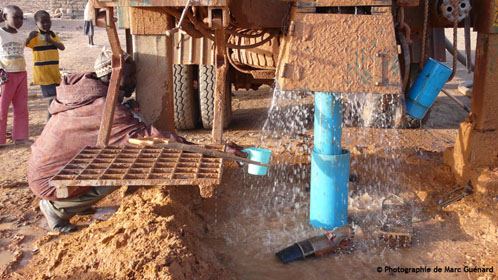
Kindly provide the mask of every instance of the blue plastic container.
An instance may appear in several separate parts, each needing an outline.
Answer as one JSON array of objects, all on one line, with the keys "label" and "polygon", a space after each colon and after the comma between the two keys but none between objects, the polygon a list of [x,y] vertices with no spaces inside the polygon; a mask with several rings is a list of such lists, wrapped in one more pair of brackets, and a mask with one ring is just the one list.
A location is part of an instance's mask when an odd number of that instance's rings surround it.
[{"label": "blue plastic container", "polygon": [[315,103],[314,136],[314,149],[317,153],[327,155],[337,155],[341,154],[341,142],[342,130],[341,126],[342,122],[342,97],[340,93],[322,92],[315,92]]},{"label": "blue plastic container", "polygon": [[[252,147],[250,148],[244,149],[243,152],[245,152],[249,154],[249,159],[255,161],[268,164],[270,160],[271,154],[271,150],[262,148]],[[248,164],[248,173],[254,175],[258,175],[262,176],[267,174],[268,168],[266,167],[253,164]]]},{"label": "blue plastic container", "polygon": [[417,78],[415,82],[410,90],[406,99],[406,108],[409,115],[417,119],[422,119],[434,102],[437,96],[449,78],[452,72],[452,70],[443,64],[431,58],[429,58],[424,68]]},{"label": "blue plastic container", "polygon": [[325,229],[330,230],[348,223],[348,186],[349,178],[350,152],[344,149],[340,155],[326,155],[320,154],[313,150],[312,152],[311,173],[310,208],[310,222],[312,226]]}]

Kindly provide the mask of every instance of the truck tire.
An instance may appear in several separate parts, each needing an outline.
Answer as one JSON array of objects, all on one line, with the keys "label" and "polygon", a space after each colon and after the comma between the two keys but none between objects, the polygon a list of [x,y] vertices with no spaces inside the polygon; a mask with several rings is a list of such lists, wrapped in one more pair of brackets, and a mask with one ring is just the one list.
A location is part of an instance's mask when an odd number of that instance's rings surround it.
[{"label": "truck tire", "polygon": [[174,91],[174,108],[175,112],[174,117],[175,127],[180,130],[190,130],[196,128],[199,117],[198,100],[196,92],[194,88],[194,65],[189,65],[175,64],[173,67]]},{"label": "truck tire", "polygon": [[[199,65],[199,94],[201,118],[204,129],[212,129],[214,116],[214,98],[216,78],[215,66],[211,65]],[[227,81],[226,83],[227,87],[225,93],[225,114],[223,127],[227,128],[231,120],[232,115],[231,104],[231,84]]]}]

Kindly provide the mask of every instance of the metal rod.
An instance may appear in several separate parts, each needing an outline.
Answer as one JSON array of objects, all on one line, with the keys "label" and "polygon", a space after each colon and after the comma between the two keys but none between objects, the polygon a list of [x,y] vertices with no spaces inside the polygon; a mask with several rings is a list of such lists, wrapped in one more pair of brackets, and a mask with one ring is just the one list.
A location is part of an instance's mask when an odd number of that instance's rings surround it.
[{"label": "metal rod", "polygon": [[451,94],[447,91],[445,89],[441,89],[441,91],[456,103],[466,111],[469,113],[470,113],[470,108],[464,104]]},{"label": "metal rod", "polygon": [[191,0],[188,0],[188,1],[180,17],[179,21],[176,26],[176,27],[170,30],[167,30],[166,33],[167,36],[170,36],[179,30],[182,24],[188,9],[191,3]]},{"label": "metal rod", "polygon": [[471,48],[471,33],[470,29],[471,27],[470,16],[467,16],[466,20],[465,18],[465,26],[464,30],[465,42],[466,60],[466,64],[468,72],[469,73],[471,73],[473,70],[470,65],[472,65]]},{"label": "metal rod", "polygon": [[181,25],[183,21],[186,14],[187,10],[191,3],[191,0],[188,0],[188,1],[182,13],[179,21],[176,27],[177,28],[179,28]]},{"label": "metal rod", "polygon": [[[464,54],[463,54],[459,51],[457,51],[457,58],[460,63],[462,63],[462,65],[467,66],[466,58]],[[453,53],[453,48],[454,50],[453,43],[451,43],[446,37],[445,39],[445,47],[452,55]],[[471,67],[472,71],[474,71],[475,66],[472,62]]]}]

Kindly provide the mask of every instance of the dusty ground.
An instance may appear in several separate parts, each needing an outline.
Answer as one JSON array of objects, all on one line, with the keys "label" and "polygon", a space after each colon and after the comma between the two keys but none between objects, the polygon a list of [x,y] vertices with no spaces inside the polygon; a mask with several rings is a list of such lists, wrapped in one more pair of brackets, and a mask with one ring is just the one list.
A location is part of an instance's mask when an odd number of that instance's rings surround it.
[{"label": "dusty ground", "polygon": [[[73,221],[83,229],[72,235],[50,234],[38,208],[38,199],[31,194],[26,182],[26,164],[30,151],[29,146],[13,146],[0,150],[0,275],[5,279],[223,279],[234,277],[244,279],[328,279],[333,275],[340,279],[385,279],[389,273],[377,273],[376,268],[388,265],[406,267],[430,266],[475,267],[494,267],[494,273],[391,274],[408,279],[417,277],[435,279],[496,279],[498,268],[498,189],[480,190],[447,208],[434,219],[416,226],[413,248],[396,250],[386,249],[376,242],[375,231],[379,203],[386,193],[394,191],[415,202],[418,217],[432,213],[439,198],[455,186],[450,170],[442,162],[442,151],[453,144],[459,123],[465,118],[465,112],[456,106],[446,97],[440,96],[435,104],[428,124],[421,130],[361,129],[348,126],[343,133],[343,145],[352,152],[352,172],[360,179],[351,185],[350,216],[357,232],[357,250],[350,254],[327,257],[285,266],[278,263],[273,254],[288,245],[318,233],[307,225],[307,210],[309,170],[309,145],[312,141],[312,131],[306,129],[264,137],[262,127],[267,118],[273,91],[267,87],[255,92],[236,91],[233,99],[234,117],[232,125],[225,138],[246,146],[264,146],[272,148],[274,154],[269,177],[255,178],[233,164],[226,164],[223,182],[210,197],[202,198],[197,187],[178,187],[139,189],[123,188],[102,201],[95,216],[76,217]],[[53,29],[59,33],[67,48],[61,55],[61,67],[68,72],[90,71],[99,49],[87,47],[87,39],[82,33],[80,21],[54,21]],[[37,86],[30,86],[30,93],[39,95],[29,100],[31,139],[36,139],[45,125],[46,105]],[[179,132],[193,142],[209,142],[209,131]],[[309,116],[288,115],[284,121],[291,124],[293,116],[305,127],[310,127]],[[470,78],[460,69],[457,79],[446,87],[454,90],[459,82]],[[106,44],[104,30],[96,30],[96,44]],[[26,33],[33,28],[33,20],[27,20],[23,28]],[[458,96],[460,100],[470,105],[468,97]],[[30,51],[26,50],[28,65],[31,61]],[[310,110],[309,101],[303,111]]]}]

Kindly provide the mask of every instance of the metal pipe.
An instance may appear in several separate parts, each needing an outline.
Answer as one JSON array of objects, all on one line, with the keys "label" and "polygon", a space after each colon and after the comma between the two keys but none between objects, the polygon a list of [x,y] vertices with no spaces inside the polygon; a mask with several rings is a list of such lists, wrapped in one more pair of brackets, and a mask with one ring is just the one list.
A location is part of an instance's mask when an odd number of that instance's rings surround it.
[{"label": "metal pipe", "polygon": [[166,31],[166,35],[169,36],[173,35],[175,33],[179,30],[180,30],[182,24],[188,9],[192,0],[188,0],[186,5],[175,28],[171,29]]},{"label": "metal pipe", "polygon": [[445,89],[441,89],[442,92],[456,103],[466,111],[469,113],[470,113],[470,108],[464,104],[451,94],[447,91]]},{"label": "metal pipe", "polygon": [[[459,51],[457,51],[457,59],[462,65],[467,66],[466,60],[467,62],[466,56]],[[445,47],[452,55],[453,53],[453,48],[454,50],[453,43],[451,43],[446,37],[445,39]],[[475,65],[472,62],[471,67],[472,71],[474,72]]]},{"label": "metal pipe", "polygon": [[470,65],[472,65],[471,48],[471,32],[470,28],[471,28],[470,16],[468,16],[465,20],[464,36],[465,40],[465,46],[466,60],[466,64],[468,72],[470,74],[473,70]]}]

